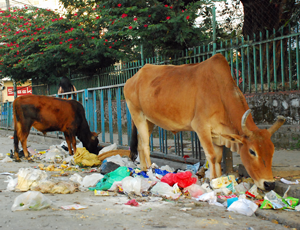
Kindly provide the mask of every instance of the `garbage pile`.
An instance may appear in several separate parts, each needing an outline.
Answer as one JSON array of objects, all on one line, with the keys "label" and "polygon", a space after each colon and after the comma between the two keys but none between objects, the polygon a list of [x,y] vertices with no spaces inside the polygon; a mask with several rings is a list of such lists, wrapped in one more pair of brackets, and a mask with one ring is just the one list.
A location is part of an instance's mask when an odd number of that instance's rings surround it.
[{"label": "garbage pile", "polygon": [[[51,201],[43,197],[43,193],[62,194],[73,193],[79,191],[92,192],[97,196],[107,196],[118,193],[128,196],[129,200],[125,205],[138,206],[140,201],[145,202],[151,197],[162,197],[169,200],[190,199],[205,202],[225,208],[229,211],[235,212],[250,216],[258,209],[276,209],[300,211],[299,199],[287,196],[288,190],[282,197],[274,191],[267,192],[261,191],[253,182],[251,178],[237,178],[233,175],[227,175],[214,179],[209,182],[209,172],[207,164],[200,166],[200,162],[194,165],[187,165],[186,169],[175,169],[168,166],[158,167],[154,162],[150,169],[146,172],[140,170],[138,160],[134,163],[128,158],[129,154],[129,150],[118,150],[115,144],[102,149],[98,156],[90,153],[84,148],[77,148],[77,153],[73,156],[69,156],[67,151],[62,146],[51,146],[49,150],[41,154],[37,152],[31,156],[36,160],[40,160],[44,162],[33,168],[21,168],[14,178],[10,176],[7,177],[7,191],[19,191],[26,192],[16,198],[12,210],[19,210],[30,209],[34,210],[51,206]],[[32,196],[37,196],[39,207],[36,203],[32,204]],[[81,209],[82,207],[77,207],[70,206],[65,209]],[[84,177],[83,173],[90,173]]]}]

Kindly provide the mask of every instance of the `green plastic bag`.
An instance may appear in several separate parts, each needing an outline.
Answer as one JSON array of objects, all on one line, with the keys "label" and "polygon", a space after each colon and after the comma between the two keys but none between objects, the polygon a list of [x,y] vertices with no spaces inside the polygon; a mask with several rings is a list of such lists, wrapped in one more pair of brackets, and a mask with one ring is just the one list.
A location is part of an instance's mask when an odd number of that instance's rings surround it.
[{"label": "green plastic bag", "polygon": [[89,187],[89,190],[93,191],[96,190],[107,190],[111,187],[114,182],[123,180],[126,177],[130,175],[130,171],[127,167],[123,166],[107,174],[99,181],[95,187]]}]

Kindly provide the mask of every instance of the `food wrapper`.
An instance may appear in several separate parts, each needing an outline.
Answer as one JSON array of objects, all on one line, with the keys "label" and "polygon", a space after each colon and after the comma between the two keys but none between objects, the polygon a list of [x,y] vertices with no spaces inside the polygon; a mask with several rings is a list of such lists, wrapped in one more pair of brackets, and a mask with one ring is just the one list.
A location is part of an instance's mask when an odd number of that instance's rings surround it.
[{"label": "food wrapper", "polygon": [[[271,202],[273,210],[274,209],[285,209],[289,206],[287,204],[282,197],[272,190],[273,191],[271,191],[266,194],[265,195],[265,200],[267,200]],[[263,205],[262,203],[262,205],[261,208]]]},{"label": "food wrapper", "polygon": [[233,183],[234,187],[235,185],[236,187],[237,183],[235,179],[234,175],[229,175],[227,176],[221,177],[214,179],[211,180],[211,187],[215,189],[226,187],[230,184]]},{"label": "food wrapper", "polygon": [[288,205],[289,207],[287,208],[291,208],[293,209],[298,205],[299,201],[299,200],[298,198],[288,197],[286,198],[284,198],[284,200]]},{"label": "food wrapper", "polygon": [[222,195],[218,196],[218,198],[225,200],[236,197],[238,197],[237,196],[235,194],[226,196]]},{"label": "food wrapper", "polygon": [[232,181],[230,184],[225,187],[230,190],[231,191],[233,192],[231,193],[235,193],[236,191],[235,186],[234,188],[234,184]]},{"label": "food wrapper", "polygon": [[268,200],[264,200],[261,204],[260,209],[275,209],[273,204],[269,201]]},{"label": "food wrapper", "polygon": [[94,190],[94,195],[99,196],[108,196],[111,195],[107,192],[109,191],[95,190]]}]

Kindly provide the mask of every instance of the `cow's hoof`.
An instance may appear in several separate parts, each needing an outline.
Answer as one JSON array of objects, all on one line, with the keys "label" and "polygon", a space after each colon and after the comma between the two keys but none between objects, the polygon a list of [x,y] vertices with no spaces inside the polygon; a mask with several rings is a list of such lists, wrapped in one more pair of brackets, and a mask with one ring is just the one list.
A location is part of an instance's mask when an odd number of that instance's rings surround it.
[{"label": "cow's hoof", "polygon": [[26,160],[30,163],[34,162],[34,160],[30,158],[29,158]]},{"label": "cow's hoof", "polygon": [[21,160],[19,159],[15,159],[15,162],[21,162]]}]

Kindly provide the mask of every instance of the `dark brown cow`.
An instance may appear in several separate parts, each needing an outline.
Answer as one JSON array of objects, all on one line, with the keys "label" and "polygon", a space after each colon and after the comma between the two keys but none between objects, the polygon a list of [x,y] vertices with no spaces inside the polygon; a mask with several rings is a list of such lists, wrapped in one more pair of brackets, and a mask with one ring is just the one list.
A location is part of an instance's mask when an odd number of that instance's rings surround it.
[{"label": "dark brown cow", "polygon": [[[233,80],[227,60],[221,54],[217,54],[202,63],[178,66],[166,65],[160,66],[147,64],[126,82],[124,89],[125,98],[134,123],[138,131],[138,148],[142,169],[146,170],[151,164],[149,142],[149,138],[155,124],[174,133],[181,131],[195,131],[199,138],[210,166],[211,179],[221,176],[221,170],[222,150],[224,145],[239,153],[247,171],[259,188],[268,190],[273,189],[275,184],[271,169],[274,146],[271,140],[271,135],[284,123],[285,118],[280,116],[276,123],[268,129],[260,129],[255,125],[245,98]],[[136,129],[133,129],[131,152],[132,160],[137,156],[137,144]]]},{"label": "dark brown cow", "polygon": [[70,155],[72,155],[71,143],[75,153],[76,151],[76,141],[75,137],[77,136],[87,150],[92,153],[98,154],[100,147],[98,146],[99,142],[96,133],[90,131],[87,121],[85,117],[85,112],[83,106],[78,102],[74,100],[68,100],[45,96],[27,95],[16,98],[13,104],[14,118],[14,150],[16,161],[20,161],[18,154],[19,150],[18,143],[21,142],[26,159],[29,159],[27,148],[27,138],[32,126],[44,134],[50,131],[61,131],[64,133],[68,147]]}]

